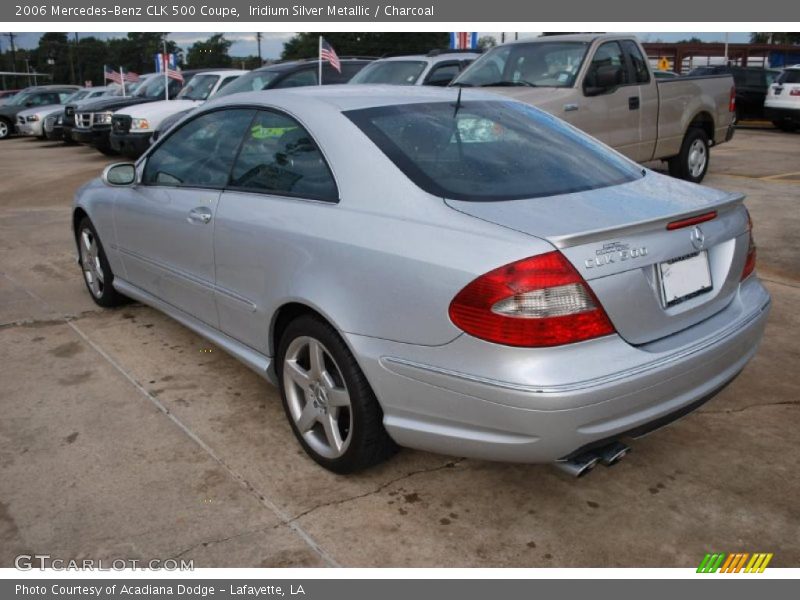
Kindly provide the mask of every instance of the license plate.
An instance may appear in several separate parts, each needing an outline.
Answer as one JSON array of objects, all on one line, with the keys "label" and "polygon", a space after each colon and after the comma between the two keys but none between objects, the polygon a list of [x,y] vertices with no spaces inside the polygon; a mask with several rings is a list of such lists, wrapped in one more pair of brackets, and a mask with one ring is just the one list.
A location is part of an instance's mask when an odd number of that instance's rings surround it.
[{"label": "license plate", "polygon": [[659,277],[661,284],[662,301],[665,307],[673,306],[712,290],[712,284],[707,251],[702,251],[697,253],[673,259],[659,264]]}]

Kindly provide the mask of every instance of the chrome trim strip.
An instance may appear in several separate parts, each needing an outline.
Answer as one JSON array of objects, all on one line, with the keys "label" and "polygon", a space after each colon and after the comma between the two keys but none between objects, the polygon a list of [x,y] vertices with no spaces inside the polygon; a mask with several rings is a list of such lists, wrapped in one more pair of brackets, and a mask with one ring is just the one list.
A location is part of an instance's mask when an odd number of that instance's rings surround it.
[{"label": "chrome trim strip", "polygon": [[756,311],[701,342],[670,355],[632,368],[605,376],[573,383],[549,386],[542,386],[518,384],[469,374],[440,367],[419,363],[396,357],[385,356],[380,358],[380,362],[400,365],[483,385],[527,393],[544,394],[572,392],[586,389],[634,376],[653,369],[673,363],[722,341],[737,331],[745,327],[757,319],[772,304],[770,299]]}]

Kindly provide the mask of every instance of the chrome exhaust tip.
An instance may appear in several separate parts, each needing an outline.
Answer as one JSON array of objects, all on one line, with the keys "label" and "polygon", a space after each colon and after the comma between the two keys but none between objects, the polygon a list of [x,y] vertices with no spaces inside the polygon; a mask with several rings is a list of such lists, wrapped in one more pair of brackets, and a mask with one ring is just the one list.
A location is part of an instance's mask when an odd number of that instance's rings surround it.
[{"label": "chrome exhaust tip", "polygon": [[571,459],[554,463],[557,468],[570,475],[577,478],[581,477],[585,475],[594,468],[601,459],[599,455],[592,453],[587,453]]},{"label": "chrome exhaust tip", "polygon": [[620,442],[614,442],[598,450],[599,452],[600,462],[607,467],[615,464],[625,457],[627,453],[631,451],[630,447]]}]

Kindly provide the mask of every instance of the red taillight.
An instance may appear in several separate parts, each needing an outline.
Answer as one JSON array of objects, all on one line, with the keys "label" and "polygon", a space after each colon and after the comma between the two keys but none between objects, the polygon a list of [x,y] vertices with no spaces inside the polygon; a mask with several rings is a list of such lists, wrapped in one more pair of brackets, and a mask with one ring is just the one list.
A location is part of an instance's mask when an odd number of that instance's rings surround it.
[{"label": "red taillight", "polygon": [[747,215],[748,219],[748,232],[749,238],[747,255],[741,278],[741,282],[753,273],[756,263],[756,247],[752,232],[752,220],[748,211]]},{"label": "red taillight", "polygon": [[736,93],[735,86],[732,86],[730,90],[729,101],[729,112],[732,112],[731,113],[735,112],[736,104]]},{"label": "red taillight", "polygon": [[794,88],[789,91],[790,96],[800,96],[800,88]]},{"label": "red taillight", "polygon": [[671,222],[667,224],[667,230],[673,230],[683,228],[709,221],[715,219],[717,215],[717,211],[710,211],[710,212]]},{"label": "red taillight", "polygon": [[578,342],[614,333],[614,328],[597,299],[583,279],[559,251],[552,252],[521,260],[496,269],[474,280],[459,292],[450,304],[449,315],[454,324],[468,334],[494,343],[523,347],[546,347]]}]

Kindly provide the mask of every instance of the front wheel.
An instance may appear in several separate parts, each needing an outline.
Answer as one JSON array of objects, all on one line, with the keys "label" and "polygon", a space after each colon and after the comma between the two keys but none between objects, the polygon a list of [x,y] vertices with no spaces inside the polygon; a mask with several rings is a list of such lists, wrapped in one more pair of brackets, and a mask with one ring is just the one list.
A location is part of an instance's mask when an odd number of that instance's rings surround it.
[{"label": "front wheel", "polygon": [[793,122],[785,120],[773,120],[773,125],[777,128],[785,132],[793,132],[798,129],[798,125]]},{"label": "front wheel", "polygon": [[277,369],[284,408],[296,437],[308,455],[326,469],[341,474],[355,472],[383,461],[396,451],[396,446],[384,429],[382,422],[383,414],[375,396],[357,362],[336,331],[320,318],[312,315],[304,315],[290,323],[282,337],[279,345]]},{"label": "front wheel", "polygon": [[0,119],[0,139],[4,139],[8,138],[11,134],[11,127],[8,121],[4,120],[5,119]]},{"label": "front wheel", "polygon": [[678,155],[668,160],[669,172],[671,176],[699,184],[703,179],[708,169],[710,152],[708,136],[703,130],[696,128],[690,128],[687,132]]},{"label": "front wheel", "polygon": [[125,303],[129,300],[113,288],[113,275],[102,245],[94,227],[88,218],[84,217],[79,224],[77,238],[81,268],[86,286],[95,303],[103,307],[115,307]]}]

